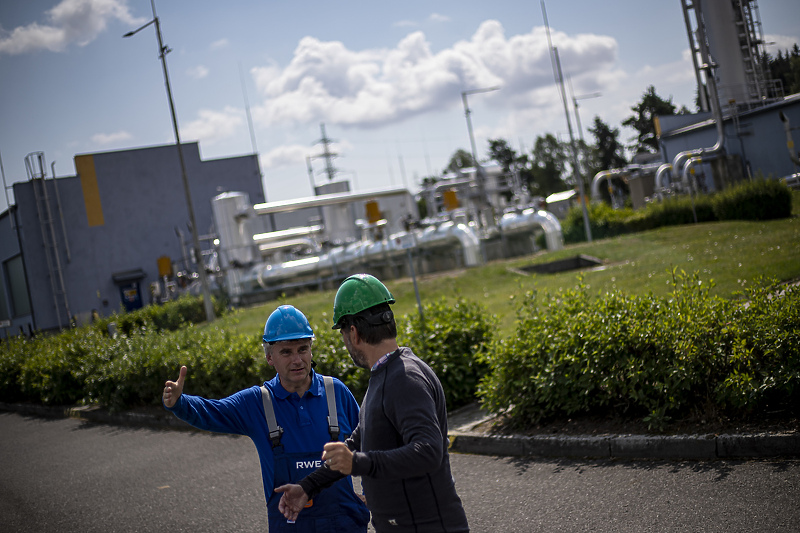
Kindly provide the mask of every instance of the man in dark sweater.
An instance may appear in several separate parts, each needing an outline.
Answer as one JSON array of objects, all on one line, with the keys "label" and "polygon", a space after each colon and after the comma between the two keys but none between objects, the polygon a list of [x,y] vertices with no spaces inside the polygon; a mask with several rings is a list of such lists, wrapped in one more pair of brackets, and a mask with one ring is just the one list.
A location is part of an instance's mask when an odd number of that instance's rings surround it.
[{"label": "man in dark sweater", "polygon": [[355,364],[371,371],[368,390],[363,400],[357,427],[346,442],[325,444],[323,456],[325,465],[294,485],[285,485],[274,489],[283,494],[278,507],[287,519],[295,519],[307,501],[345,475],[362,476],[362,484],[376,532],[468,532],[469,528],[461,501],[456,492],[448,456],[447,413],[443,389],[435,373],[409,349],[397,347],[395,319],[389,305],[395,301],[386,287],[371,275],[359,274],[347,278],[338,289],[334,305],[334,329],[340,329],[344,343]]}]

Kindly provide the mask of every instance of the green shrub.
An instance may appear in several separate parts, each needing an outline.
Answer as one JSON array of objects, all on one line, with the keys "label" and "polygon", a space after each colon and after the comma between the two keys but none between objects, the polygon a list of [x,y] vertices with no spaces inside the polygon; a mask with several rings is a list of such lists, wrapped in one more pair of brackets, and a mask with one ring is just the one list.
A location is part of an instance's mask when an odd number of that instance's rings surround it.
[{"label": "green shrub", "polygon": [[21,377],[24,362],[32,357],[35,352],[34,344],[21,335],[3,340],[0,344],[0,401],[7,402],[30,401],[38,401],[39,397],[35,392],[31,393],[30,388],[23,388]]},{"label": "green shrub", "polygon": [[525,427],[545,419],[579,414],[641,418],[660,428],[671,418],[723,413],[739,417],[772,409],[796,409],[800,376],[800,311],[800,290],[792,287],[775,296],[773,288],[752,293],[749,305],[711,296],[710,287],[696,276],[675,275],[672,293],[665,297],[631,297],[615,291],[591,298],[584,284],[544,297],[544,305],[539,307],[536,293],[528,293],[518,311],[516,335],[496,343],[486,357],[491,369],[478,388],[485,407],[494,412],[507,412],[510,427]]},{"label": "green shrub", "polygon": [[735,329],[735,338],[727,355],[727,371],[724,380],[717,384],[717,402],[723,407],[740,412],[754,412],[791,410],[800,411],[800,289],[796,285],[785,287],[773,285],[761,286],[756,285],[743,294],[746,305],[739,306],[729,322],[724,325],[724,329]]},{"label": "green shrub", "polygon": [[644,231],[666,226],[693,224],[697,215],[697,222],[708,222],[716,220],[713,210],[710,197],[706,195],[698,195],[693,198],[688,196],[671,197],[659,202],[650,203],[643,209],[630,216],[626,221],[626,225],[630,231]]},{"label": "green shrub", "polygon": [[[198,324],[206,321],[205,308],[202,296],[185,295],[176,300],[167,302],[161,305],[151,305],[129,312],[116,313],[98,320],[94,322],[93,327],[99,331],[108,332],[110,323],[113,323],[117,332],[125,335],[129,335],[136,330],[151,329],[158,331],[174,331],[189,324]],[[212,296],[212,303],[216,316],[220,317],[227,313],[224,302]]]},{"label": "green shrub", "polygon": [[146,405],[159,405],[161,391],[166,380],[177,378],[180,367],[185,364],[188,370],[185,392],[210,398],[222,398],[237,391],[262,382],[270,377],[260,344],[260,338],[238,334],[220,328],[198,328],[191,326],[177,331],[157,334],[147,331],[137,331],[129,336],[121,335],[112,340],[103,353],[97,354],[86,364],[93,372],[86,372],[85,389],[85,400],[114,409],[123,409]]},{"label": "green shrub", "polygon": [[340,331],[331,329],[330,322],[324,320],[321,324],[311,320],[316,339],[313,346],[314,359],[317,364],[315,370],[321,374],[333,376],[343,381],[351,391],[360,404],[367,389],[370,374],[368,370],[357,367],[353,362],[343,343]]},{"label": "green shrub", "polygon": [[[611,237],[629,232],[625,222],[634,213],[631,208],[615,209],[603,202],[592,202],[588,208],[588,212],[590,223],[590,229],[593,239],[599,239]],[[565,243],[581,242],[586,240],[585,230],[583,218],[583,210],[579,204],[570,209],[561,225]]]},{"label": "green shrub", "polygon": [[418,313],[403,316],[398,327],[398,342],[402,345],[407,346],[431,367],[440,379],[445,393],[448,410],[453,410],[475,401],[478,382],[489,369],[482,356],[491,343],[496,325],[496,317],[487,315],[485,308],[479,304],[460,298],[454,303],[443,300],[423,305],[424,323]]},{"label": "green shrub", "polygon": [[[444,388],[448,409],[452,410],[474,401],[477,384],[488,368],[480,355],[490,343],[496,320],[487,316],[484,307],[458,298],[455,304],[442,301],[423,305],[425,324],[423,329],[418,313],[397,317],[398,343],[409,348],[432,368],[439,378]],[[338,330],[332,330],[326,322],[322,327],[312,324],[315,332],[314,355],[318,372],[337,377],[346,383],[358,401],[362,400],[369,382],[369,371],[355,366],[344,345]]]},{"label": "green shrub", "polygon": [[790,217],[792,213],[792,193],[786,184],[777,180],[767,179],[757,179],[752,181],[744,182],[715,195],[712,201],[714,213],[719,220],[767,220]]}]

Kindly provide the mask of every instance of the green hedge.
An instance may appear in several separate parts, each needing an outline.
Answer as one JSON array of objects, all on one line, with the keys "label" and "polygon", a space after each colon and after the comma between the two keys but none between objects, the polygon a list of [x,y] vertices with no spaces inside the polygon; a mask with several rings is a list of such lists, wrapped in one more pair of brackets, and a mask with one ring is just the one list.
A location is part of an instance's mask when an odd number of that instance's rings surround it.
[{"label": "green hedge", "polygon": [[[188,367],[187,392],[211,398],[220,398],[273,377],[276,373],[266,362],[261,345],[261,331],[243,335],[215,326],[200,327],[190,324],[173,331],[156,327],[154,323],[187,324],[186,320],[168,320],[153,315],[160,311],[171,316],[176,309],[155,308],[142,311],[137,317],[127,317],[115,336],[108,335],[104,324],[95,324],[51,336],[39,336],[32,339],[15,338],[0,345],[0,401],[11,402],[25,401],[52,405],[97,404],[116,410],[159,404],[161,390],[166,379],[176,379],[181,364]],[[426,326],[424,330],[418,328],[419,317],[401,317],[398,321],[400,337],[441,376],[449,406],[453,408],[473,401],[476,387],[486,368],[476,357],[490,341],[494,320],[478,305],[459,300],[455,305],[436,303],[425,306]],[[354,365],[341,340],[339,332],[331,329],[328,323],[317,324],[312,320],[316,338],[313,350],[318,372],[342,378],[360,402],[366,390],[370,373]]]},{"label": "green hedge", "polygon": [[714,214],[718,220],[768,220],[791,217],[792,212],[792,193],[786,184],[778,180],[762,179],[757,179],[726,190],[714,196],[712,202]]},{"label": "green hedge", "polygon": [[[690,224],[696,222],[708,222],[720,220],[764,220],[789,217],[792,213],[792,192],[782,181],[766,179],[758,179],[740,183],[721,192],[707,195],[670,197],[662,201],[649,203],[645,208],[635,211],[628,208],[614,209],[604,202],[593,202],[588,209],[592,239],[601,239],[629,233],[650,230],[665,226]],[[579,205],[569,210],[561,226],[565,244],[586,241],[583,219],[583,211]]]},{"label": "green hedge", "polygon": [[433,369],[441,381],[449,410],[453,410],[476,401],[476,392],[479,381],[483,378],[488,369],[483,356],[492,341],[497,322],[496,316],[488,316],[485,306],[459,298],[454,302],[440,301],[423,305],[424,325],[419,313],[404,317],[402,329],[398,333],[398,341],[411,349]]},{"label": "green hedge", "polygon": [[[424,306],[424,326],[417,313],[398,318],[399,342],[410,347],[435,370],[443,385],[451,411],[479,397],[488,410],[507,413],[511,427],[522,428],[547,418],[572,415],[617,416],[643,419],[660,428],[670,420],[692,416],[754,416],[770,412],[798,413],[800,406],[800,287],[758,283],[738,301],[711,296],[711,286],[694,275],[674,274],[673,289],[669,296],[629,296],[617,291],[593,296],[583,284],[551,295],[526,294],[518,308],[516,333],[508,339],[494,339],[496,320],[481,305],[459,298],[454,302],[437,301]],[[271,378],[275,371],[267,365],[261,346],[260,331],[244,335],[213,325],[187,325],[174,331],[160,330],[145,320],[142,326],[113,337],[94,325],[31,339],[14,338],[0,344],[0,402],[33,402],[52,405],[99,404],[116,410],[159,404],[164,381],[176,378],[181,365],[188,366],[187,392],[217,399]],[[360,401],[366,390],[369,373],[354,366],[337,332],[312,320],[317,339],[313,350],[318,372],[341,377]]]},{"label": "green hedge", "polygon": [[[442,301],[423,305],[424,328],[418,313],[397,318],[399,344],[410,348],[435,371],[444,388],[448,409],[452,410],[475,401],[477,385],[488,368],[480,356],[491,343],[496,321],[495,316],[488,316],[484,307],[460,298],[455,303]],[[319,327],[315,326],[314,358],[317,362],[317,371],[340,378],[347,384],[359,402],[365,394],[369,379],[369,372],[354,365],[341,340],[339,330],[331,330],[329,326]]]},{"label": "green hedge", "polygon": [[[151,329],[158,331],[174,331],[189,324],[199,324],[206,320],[203,298],[199,296],[182,296],[176,300],[168,302],[162,305],[150,305],[134,311],[113,314],[96,320],[92,325],[94,329],[108,333],[110,324],[117,332],[127,335],[136,330]],[[212,296],[212,303],[216,316],[220,317],[227,313],[225,302]]]},{"label": "green hedge", "polygon": [[727,300],[709,295],[710,287],[695,276],[674,275],[673,292],[665,297],[630,297],[616,291],[592,297],[585,285],[544,296],[540,306],[536,292],[528,293],[518,312],[516,335],[497,342],[486,356],[492,370],[478,388],[484,404],[492,412],[507,412],[510,427],[522,428],[545,419],[581,414],[608,417],[642,418],[658,429],[673,418],[720,415],[739,417],[775,410],[797,410],[800,405],[800,289],[793,287],[780,290],[773,285],[747,293],[747,302]]}]

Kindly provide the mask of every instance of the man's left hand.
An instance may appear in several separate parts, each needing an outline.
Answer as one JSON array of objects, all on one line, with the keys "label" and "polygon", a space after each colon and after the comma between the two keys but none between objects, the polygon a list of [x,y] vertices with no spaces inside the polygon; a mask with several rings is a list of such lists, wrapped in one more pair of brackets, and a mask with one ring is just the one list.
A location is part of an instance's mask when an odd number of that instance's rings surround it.
[{"label": "man's left hand", "polygon": [[287,484],[274,489],[276,493],[283,493],[279,502],[279,510],[284,516],[288,520],[294,521],[302,510],[308,501],[308,497],[300,485],[294,484]]}]

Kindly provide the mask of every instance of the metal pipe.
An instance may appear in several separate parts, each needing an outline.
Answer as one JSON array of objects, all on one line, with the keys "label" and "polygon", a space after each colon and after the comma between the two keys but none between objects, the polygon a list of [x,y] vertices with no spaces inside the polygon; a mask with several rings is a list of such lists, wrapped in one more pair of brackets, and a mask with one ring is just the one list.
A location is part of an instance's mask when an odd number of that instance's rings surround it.
[{"label": "metal pipe", "polygon": [[601,200],[600,186],[600,182],[610,179],[612,177],[620,177],[629,173],[628,167],[620,169],[611,169],[598,172],[593,178],[591,188],[592,200]]},{"label": "metal pipe", "polygon": [[563,237],[562,230],[557,218],[551,213],[547,211],[530,208],[524,210],[520,213],[508,213],[501,219],[500,226],[501,231],[506,234],[510,234],[517,233],[521,231],[530,230],[531,227],[537,225],[544,231],[548,251],[558,250],[563,248]]},{"label": "metal pipe", "polygon": [[724,151],[724,124],[715,77],[713,71],[717,66],[710,57],[700,3],[695,2],[693,6],[698,27],[697,32],[697,40],[702,62],[700,69],[704,71],[710,99],[710,105],[717,132],[717,141],[712,147],[681,152],[674,157],[672,165],[672,175],[677,180],[682,178],[681,174],[687,160],[694,156],[702,156]]},{"label": "metal pipe", "polygon": [[410,195],[410,193],[406,188],[399,187],[395,188],[372,190],[356,193],[351,192],[345,193],[338,193],[298,199],[257,204],[252,207],[257,215],[262,215],[270,213],[280,213],[291,212],[311,207],[315,207],[331,205],[351,203],[356,201],[382,197],[402,195],[403,194]]},{"label": "metal pipe", "polygon": [[685,164],[682,172],[684,184],[687,186],[691,200],[691,204],[694,222],[696,225],[698,222],[694,199],[696,192],[696,184],[694,179],[689,179],[690,170],[695,163],[702,163],[702,157],[691,157]]},{"label": "metal pipe", "polygon": [[64,242],[67,260],[67,262],[71,262],[71,256],[66,228],[60,196],[56,180],[55,167],[55,161],[51,162],[52,177],[54,184],[54,189],[56,194],[57,206],[58,210],[64,238]]},{"label": "metal pipe", "polygon": [[664,163],[658,167],[655,176],[655,189],[660,199],[663,195],[663,192],[666,188],[662,181],[665,174],[669,181],[669,175],[671,174],[672,166],[670,163]]}]

